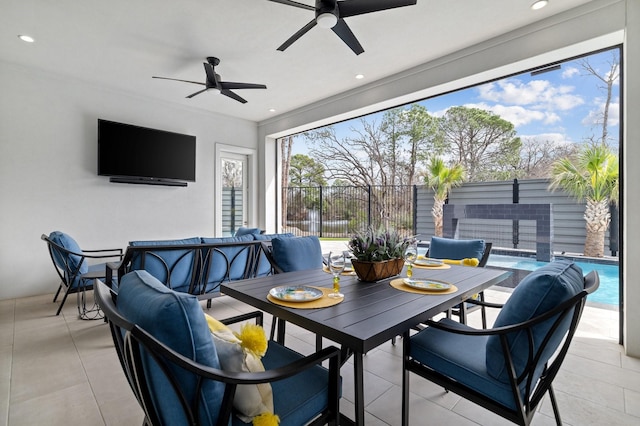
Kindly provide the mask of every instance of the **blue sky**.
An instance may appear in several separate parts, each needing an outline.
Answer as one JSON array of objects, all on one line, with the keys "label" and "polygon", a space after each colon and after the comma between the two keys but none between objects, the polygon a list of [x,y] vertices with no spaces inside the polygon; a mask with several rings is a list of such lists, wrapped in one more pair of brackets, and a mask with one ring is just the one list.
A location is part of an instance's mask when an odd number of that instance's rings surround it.
[{"label": "blue sky", "polygon": [[[559,142],[581,142],[593,136],[598,137],[602,132],[600,122],[606,97],[605,84],[579,66],[578,60],[563,62],[560,69],[533,76],[526,73],[419,102],[433,115],[442,116],[449,107],[461,105],[488,110],[513,123],[519,136],[524,139],[533,137]],[[619,82],[615,81],[609,113],[608,128],[610,146],[618,146],[619,124]],[[613,59],[611,50],[588,56],[589,64],[601,75],[606,75],[610,69],[610,64]],[[339,137],[347,134],[349,127],[359,126],[359,118],[336,125],[337,132]],[[295,138],[294,153],[306,153],[306,148],[303,138]]]}]

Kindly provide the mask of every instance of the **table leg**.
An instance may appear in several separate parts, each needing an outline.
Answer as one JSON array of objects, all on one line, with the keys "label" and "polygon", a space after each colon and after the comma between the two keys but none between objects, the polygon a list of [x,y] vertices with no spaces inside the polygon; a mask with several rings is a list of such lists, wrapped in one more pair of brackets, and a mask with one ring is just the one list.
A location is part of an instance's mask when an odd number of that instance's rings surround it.
[{"label": "table leg", "polygon": [[365,415],[364,402],[364,376],[363,372],[364,368],[363,363],[363,354],[358,352],[353,352],[354,372],[354,394],[355,416],[355,425],[365,425],[364,417]]}]

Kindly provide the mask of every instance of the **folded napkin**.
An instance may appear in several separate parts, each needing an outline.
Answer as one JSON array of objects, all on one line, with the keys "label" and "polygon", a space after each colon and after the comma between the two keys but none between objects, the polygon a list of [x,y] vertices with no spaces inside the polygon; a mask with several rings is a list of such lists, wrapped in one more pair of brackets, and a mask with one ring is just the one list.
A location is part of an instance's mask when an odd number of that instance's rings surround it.
[{"label": "folded napkin", "polygon": [[476,258],[463,258],[465,259],[458,260],[446,259],[442,259],[443,263],[456,265],[471,266],[476,266],[479,264],[479,260]]}]

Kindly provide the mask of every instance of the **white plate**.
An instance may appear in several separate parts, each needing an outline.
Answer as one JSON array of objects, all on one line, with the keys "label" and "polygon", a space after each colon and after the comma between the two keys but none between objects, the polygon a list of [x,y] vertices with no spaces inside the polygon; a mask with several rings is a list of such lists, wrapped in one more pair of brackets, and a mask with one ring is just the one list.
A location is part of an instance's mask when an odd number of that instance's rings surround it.
[{"label": "white plate", "polygon": [[415,265],[419,266],[434,267],[441,266],[445,263],[442,260],[426,258],[418,258],[414,263]]},{"label": "white plate", "polygon": [[269,294],[276,299],[289,302],[309,302],[320,298],[323,296],[323,292],[318,289],[306,286],[282,286],[273,288],[269,292]]},{"label": "white plate", "polygon": [[447,283],[443,281],[424,279],[411,279],[405,278],[404,283],[410,287],[423,290],[438,291],[445,291],[451,289],[451,284]]}]

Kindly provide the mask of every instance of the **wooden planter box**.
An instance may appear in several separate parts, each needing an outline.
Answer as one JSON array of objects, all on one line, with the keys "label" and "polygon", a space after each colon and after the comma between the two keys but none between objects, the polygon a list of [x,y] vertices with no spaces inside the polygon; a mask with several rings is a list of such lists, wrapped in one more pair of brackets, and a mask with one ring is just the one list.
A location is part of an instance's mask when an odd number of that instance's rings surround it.
[{"label": "wooden planter box", "polygon": [[352,259],[352,263],[354,270],[361,281],[368,282],[378,281],[386,278],[400,274],[404,265],[404,259],[395,259],[383,261],[363,261]]}]

